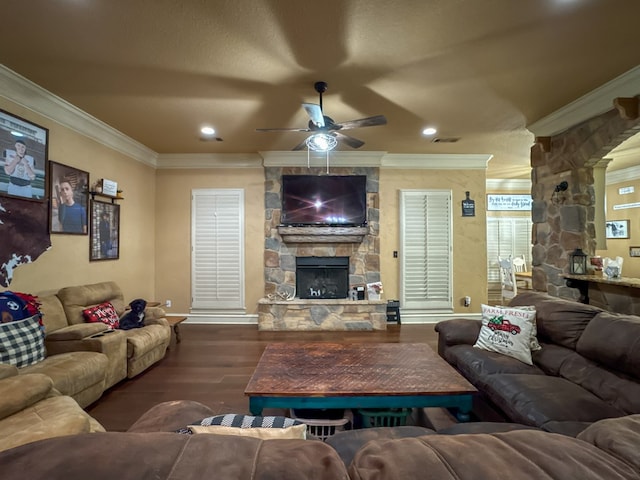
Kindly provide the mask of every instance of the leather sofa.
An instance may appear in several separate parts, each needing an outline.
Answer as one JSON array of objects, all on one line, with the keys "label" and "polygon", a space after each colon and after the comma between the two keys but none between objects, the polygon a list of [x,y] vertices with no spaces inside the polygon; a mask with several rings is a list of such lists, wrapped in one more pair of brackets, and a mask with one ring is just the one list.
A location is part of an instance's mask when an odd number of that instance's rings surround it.
[{"label": "leather sofa", "polygon": [[44,374],[52,379],[54,389],[64,395],[72,397],[83,408],[97,400],[105,390],[125,378],[132,378],[163,358],[171,338],[171,331],[162,308],[149,306],[145,311],[145,327],[129,330],[111,330],[103,323],[86,323],[82,313],[83,310],[107,301],[111,302],[120,317],[124,314],[126,307],[122,291],[115,282],[102,282],[96,284],[66,287],[53,294],[38,296],[45,329],[46,358],[42,361],[19,369],[20,374]]},{"label": "leather sofa", "polygon": [[537,336],[542,349],[532,352],[533,365],[528,365],[508,356],[473,347],[481,328],[481,321],[465,319],[454,319],[440,322],[434,327],[439,334],[438,353],[474,385],[489,404],[497,408],[507,421],[538,427],[545,430],[574,436],[594,422],[603,419],[640,413],[640,317],[615,314],[584,304],[554,297],[542,292],[526,291],[511,299],[510,307],[532,306],[536,307]]},{"label": "leather sofa", "polygon": [[[214,413],[205,406],[188,400],[161,403],[148,411],[126,432],[111,432],[80,434],[42,440],[0,452],[1,473],[8,478],[29,478],[33,480],[60,478],[67,480],[120,478],[125,480],[142,478],[195,480],[204,478],[263,479],[341,479],[346,480],[422,478],[436,480],[487,480],[502,476],[524,480],[564,480],[570,478],[598,480],[640,480],[640,453],[637,448],[640,437],[640,415],[628,416],[594,423],[576,438],[537,430],[519,429],[494,433],[460,434],[447,435],[416,427],[396,427],[338,432],[325,443],[317,440],[263,440],[250,437],[206,434],[186,435],[174,432]],[[353,450],[350,456],[345,455],[345,448]]]}]

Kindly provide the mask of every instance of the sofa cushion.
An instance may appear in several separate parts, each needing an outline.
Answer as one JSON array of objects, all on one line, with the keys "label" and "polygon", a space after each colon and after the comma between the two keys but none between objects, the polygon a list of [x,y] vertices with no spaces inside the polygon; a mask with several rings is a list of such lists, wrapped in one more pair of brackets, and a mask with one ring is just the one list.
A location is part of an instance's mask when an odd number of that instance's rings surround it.
[{"label": "sofa cushion", "polygon": [[48,480],[52,478],[106,480],[117,478],[166,480],[175,479],[188,480],[211,479],[263,479],[294,480],[304,479],[325,480],[348,479],[346,468],[337,454],[331,447],[319,441],[297,440],[265,441],[253,438],[211,435],[182,435],[174,433],[144,433],[107,432],[75,435],[45,440],[0,453],[0,464],[5,478],[24,478],[25,465],[29,465],[28,480]]},{"label": "sofa cushion", "polygon": [[159,346],[167,343],[170,339],[170,331],[167,326],[158,324],[148,325],[142,328],[127,330],[123,331],[127,338],[127,358],[139,357]]},{"label": "sofa cushion", "polygon": [[102,282],[95,284],[65,287],[58,291],[57,295],[62,303],[69,324],[77,324],[84,323],[84,317],[82,312],[87,308],[108,301],[113,305],[119,317],[124,313],[125,309],[124,297],[120,288],[115,282]]},{"label": "sofa cushion", "polygon": [[473,480],[503,478],[522,480],[565,480],[569,479],[614,480],[637,480],[638,474],[630,466],[587,443],[571,438],[532,430],[519,430],[504,433],[459,435],[428,435],[419,437],[390,440],[374,440],[365,445],[356,455],[349,468],[350,478],[360,480],[380,480],[426,478],[434,480]]},{"label": "sofa cushion", "polygon": [[586,326],[595,316],[604,310],[577,302],[554,297],[544,293],[533,291],[527,291],[519,294],[510,301],[508,305],[516,307],[531,305],[536,305],[536,320],[539,340],[558,344],[570,348],[575,349],[578,340]]},{"label": "sofa cushion", "polygon": [[40,313],[31,317],[6,323],[0,323],[0,363],[7,363],[20,368],[37,363],[43,360],[45,356],[44,335],[44,330],[40,324]]},{"label": "sofa cushion", "polygon": [[482,385],[484,378],[491,374],[500,373],[510,373],[543,375],[543,371],[535,366],[526,364],[508,356],[475,348],[470,345],[457,345],[448,348],[446,358],[454,366],[473,384],[478,387]]},{"label": "sofa cushion", "polygon": [[497,374],[487,376],[483,388],[486,395],[514,422],[532,426],[543,427],[547,422],[560,420],[565,421],[593,422],[605,418],[621,416],[625,413],[608,404],[587,390],[566,379],[544,375]]},{"label": "sofa cushion", "polygon": [[104,302],[95,306],[87,308],[82,311],[84,319],[90,323],[98,323],[100,322],[106,324],[109,328],[114,329],[119,328],[119,317],[115,310],[114,306],[109,302]]},{"label": "sofa cushion", "polygon": [[636,379],[640,379],[640,317],[602,312],[593,318],[584,331],[577,344],[576,349],[581,355],[609,368],[632,376]]},{"label": "sofa cushion", "polygon": [[68,326],[68,324],[65,312],[60,300],[54,293],[50,295],[39,296],[38,299],[41,304],[40,309],[43,315],[42,321],[45,327],[46,336],[60,329]]},{"label": "sofa cushion", "polygon": [[106,355],[96,352],[76,351],[50,356],[37,364],[20,369],[20,374],[33,373],[43,373],[53,380],[54,388],[64,395],[73,396],[94,385],[103,383],[107,372],[108,360]]},{"label": "sofa cushion", "polygon": [[474,346],[485,350],[500,353],[515,358],[528,365],[532,365],[531,352],[531,341],[534,325],[533,321],[536,314],[535,310],[497,307],[482,305],[482,326],[477,340]]},{"label": "sofa cushion", "polygon": [[141,416],[137,420],[127,431],[132,432],[173,432],[189,424],[196,423],[200,419],[212,416],[214,412],[208,407],[201,403],[189,400],[179,400],[159,403],[147,411]]},{"label": "sofa cushion", "polygon": [[640,415],[630,415],[623,417],[603,420],[596,422],[581,432],[578,436],[579,439],[592,444],[625,462],[632,466],[638,472],[640,472],[640,448],[638,448],[640,441]]}]

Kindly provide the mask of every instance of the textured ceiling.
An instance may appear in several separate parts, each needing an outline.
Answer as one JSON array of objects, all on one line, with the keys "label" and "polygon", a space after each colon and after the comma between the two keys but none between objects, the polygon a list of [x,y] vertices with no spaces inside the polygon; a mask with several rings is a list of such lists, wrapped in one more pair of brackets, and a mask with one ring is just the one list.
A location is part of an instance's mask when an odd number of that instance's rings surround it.
[{"label": "textured ceiling", "polygon": [[[387,116],[388,125],[351,130],[347,133],[366,142],[361,149],[397,153],[478,153],[495,155],[489,165],[488,178],[529,178],[529,150],[534,137],[525,127],[640,64],[637,36],[640,0],[325,0],[317,2],[302,0],[3,0],[1,63],[159,153],[239,153],[290,149],[306,137],[300,132],[259,133],[257,127],[305,127],[309,119],[299,104],[318,100],[312,84],[321,79],[330,85],[324,97],[324,112],[338,122],[380,114]],[[460,137],[458,143],[434,143],[420,134],[427,123],[438,127],[438,137]],[[201,141],[198,130],[202,124],[212,124],[223,141]]]}]

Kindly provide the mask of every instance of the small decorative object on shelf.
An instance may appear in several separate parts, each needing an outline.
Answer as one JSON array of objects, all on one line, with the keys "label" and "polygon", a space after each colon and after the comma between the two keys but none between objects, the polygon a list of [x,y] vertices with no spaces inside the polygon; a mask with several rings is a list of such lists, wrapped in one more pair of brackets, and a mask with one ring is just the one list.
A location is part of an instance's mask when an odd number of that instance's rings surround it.
[{"label": "small decorative object on shelf", "polygon": [[117,182],[111,180],[103,179],[102,180],[102,193],[106,195],[115,196],[113,197],[117,196],[118,190],[117,186]]},{"label": "small decorative object on shelf", "polygon": [[371,300],[380,300],[380,297],[383,292],[383,289],[382,282],[375,282],[371,283],[368,283],[367,286],[368,299]]},{"label": "small decorative object on shelf", "polygon": [[569,255],[569,263],[570,273],[576,275],[583,275],[587,274],[587,255],[580,248],[576,248],[574,252]]}]

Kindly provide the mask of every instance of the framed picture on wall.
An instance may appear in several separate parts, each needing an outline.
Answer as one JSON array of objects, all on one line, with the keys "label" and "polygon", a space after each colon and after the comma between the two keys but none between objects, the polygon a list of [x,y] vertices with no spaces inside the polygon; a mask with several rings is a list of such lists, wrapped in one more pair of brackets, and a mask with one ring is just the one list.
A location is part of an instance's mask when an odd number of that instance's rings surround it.
[{"label": "framed picture on wall", "polygon": [[91,205],[90,234],[90,261],[111,260],[119,259],[119,241],[120,205],[116,204],[92,200]]},{"label": "framed picture on wall", "polygon": [[50,194],[49,213],[50,233],[74,234],[87,235],[89,218],[88,199],[89,173],[75,168],[52,161],[49,161],[49,190]]},{"label": "framed picture on wall", "polygon": [[618,220],[616,221],[606,221],[606,239],[629,239],[629,220]]},{"label": "framed picture on wall", "polygon": [[45,201],[47,197],[48,130],[27,120],[4,111],[0,109],[0,195],[9,196],[28,200]]}]

